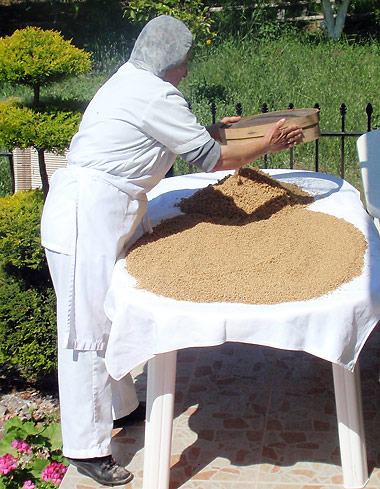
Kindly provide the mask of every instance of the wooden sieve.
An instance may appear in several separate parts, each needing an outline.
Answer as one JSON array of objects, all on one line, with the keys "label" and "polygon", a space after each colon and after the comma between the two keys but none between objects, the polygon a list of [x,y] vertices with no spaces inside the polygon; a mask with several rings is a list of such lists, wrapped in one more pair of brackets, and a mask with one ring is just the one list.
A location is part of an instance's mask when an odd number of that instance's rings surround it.
[{"label": "wooden sieve", "polygon": [[293,124],[300,126],[303,130],[303,135],[300,143],[310,142],[320,137],[319,120],[319,109],[311,108],[303,108],[301,109],[294,109],[269,112],[243,118],[237,122],[223,126],[220,130],[221,139],[224,144],[240,144],[249,142],[253,138],[259,138],[264,136],[268,130],[270,126],[282,118],[287,119],[283,127]]}]

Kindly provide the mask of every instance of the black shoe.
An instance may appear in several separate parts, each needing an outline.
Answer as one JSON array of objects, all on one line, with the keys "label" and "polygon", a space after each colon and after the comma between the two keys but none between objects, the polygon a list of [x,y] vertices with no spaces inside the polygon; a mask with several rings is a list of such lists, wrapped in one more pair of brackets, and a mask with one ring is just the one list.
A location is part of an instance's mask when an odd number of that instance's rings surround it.
[{"label": "black shoe", "polygon": [[122,466],[116,463],[112,456],[109,456],[85,459],[72,459],[66,457],[69,462],[76,467],[80,473],[87,475],[99,483],[104,485],[111,486],[127,484],[133,479],[133,474],[132,474]]},{"label": "black shoe", "polygon": [[145,421],[146,417],[146,403],[144,402],[140,402],[139,406],[132,412],[128,415],[113,421],[113,429],[119,428],[123,428],[134,423],[139,423],[137,422]]}]

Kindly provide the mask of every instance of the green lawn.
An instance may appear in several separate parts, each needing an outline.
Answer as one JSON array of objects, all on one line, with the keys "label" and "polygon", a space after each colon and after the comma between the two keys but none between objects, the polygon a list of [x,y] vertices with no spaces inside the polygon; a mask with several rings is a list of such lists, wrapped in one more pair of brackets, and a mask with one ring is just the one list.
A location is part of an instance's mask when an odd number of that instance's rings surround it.
[{"label": "green lawn", "polygon": [[[188,78],[181,83],[180,87],[201,123],[208,125],[211,121],[210,105],[213,100],[217,106],[217,119],[234,114],[236,103],[242,103],[243,115],[252,115],[260,112],[265,102],[270,110],[287,109],[290,103],[299,108],[312,107],[318,102],[321,109],[320,125],[321,131],[341,131],[340,107],[343,102],[347,106],[346,131],[367,131],[365,108],[370,101],[374,109],[372,129],[378,126],[380,111],[380,47],[377,41],[358,43],[343,41],[335,43],[292,34],[275,39],[265,38],[260,41],[228,39],[216,44],[196,49],[190,64]],[[103,69],[51,87],[41,94],[47,97],[56,97],[74,101],[77,106],[84,108],[98,88],[124,60],[115,50]],[[340,175],[340,138],[321,138],[320,143],[320,171]],[[355,145],[356,138],[346,138],[345,178],[359,188],[361,184]],[[314,169],[314,143],[307,143],[294,149],[294,167]],[[0,88],[0,100],[12,95],[28,95],[26,89],[2,84]],[[289,154],[285,153],[269,156],[269,165],[276,167],[289,167]],[[176,161],[175,173],[187,172],[186,165]],[[0,168],[0,180],[6,173],[2,164]],[[262,167],[263,160],[256,163]]]},{"label": "green lawn", "polygon": [[[270,110],[286,110],[291,102],[296,107],[313,107],[317,102],[321,108],[320,127],[322,132],[335,132],[341,130],[340,106],[344,102],[347,108],[345,128],[348,132],[362,132],[367,130],[366,105],[371,102],[374,109],[372,128],[376,127],[379,119],[380,99],[380,51],[378,43],[352,44],[343,41],[337,44],[325,42],[317,43],[292,37],[285,37],[280,39],[260,42],[245,42],[229,41],[204,51],[193,59],[188,79],[183,82],[182,90],[189,99],[193,110],[203,123],[209,123],[211,116],[207,104],[213,97],[218,108],[217,118],[234,113],[237,101],[242,104],[244,116],[259,113],[264,102]],[[340,175],[340,138],[321,138],[320,143],[320,171]],[[360,188],[360,177],[356,152],[356,138],[346,138],[345,144],[346,162],[345,178]],[[296,148],[294,152],[295,167],[314,169],[314,143],[308,143]],[[269,157],[270,166],[289,166],[289,156],[284,153]]]}]

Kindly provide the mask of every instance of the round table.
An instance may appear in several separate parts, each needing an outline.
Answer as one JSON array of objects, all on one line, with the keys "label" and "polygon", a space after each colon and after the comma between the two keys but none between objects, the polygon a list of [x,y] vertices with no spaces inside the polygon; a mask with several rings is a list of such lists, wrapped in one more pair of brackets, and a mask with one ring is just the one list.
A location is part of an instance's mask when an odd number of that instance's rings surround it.
[{"label": "round table", "polygon": [[[167,489],[169,484],[171,443],[177,350],[196,346],[209,347],[232,341],[263,345],[287,350],[304,351],[332,363],[343,473],[345,487],[363,487],[368,479],[361,399],[358,358],[363,345],[380,318],[380,238],[372,220],[365,211],[358,191],[346,181],[334,176],[314,172],[278,169],[266,171],[280,181],[296,184],[316,197],[309,209],[330,214],[348,221],[362,231],[368,243],[362,274],[334,291],[316,299],[270,305],[258,305],[223,303],[194,303],[162,297],[136,287],[136,280],[126,272],[124,259],[116,263],[105,305],[106,313],[113,322],[106,354],[107,367],[112,378],[119,379],[143,362],[148,361],[147,414],[144,462],[144,489]],[[151,225],[155,227],[161,220],[180,214],[179,208],[174,206],[181,198],[189,196],[198,189],[217,182],[230,172],[216,172],[210,174],[200,173],[169,178],[162,181],[148,194],[148,214]],[[142,226],[136,233],[135,239],[144,232]]]}]

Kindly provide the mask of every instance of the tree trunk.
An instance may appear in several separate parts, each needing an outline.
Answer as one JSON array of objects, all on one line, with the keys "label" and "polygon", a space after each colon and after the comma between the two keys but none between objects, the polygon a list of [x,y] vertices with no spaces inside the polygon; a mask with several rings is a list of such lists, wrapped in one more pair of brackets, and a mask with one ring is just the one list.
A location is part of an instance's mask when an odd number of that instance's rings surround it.
[{"label": "tree trunk", "polygon": [[15,192],[15,175],[14,166],[13,153],[9,153],[9,162],[11,178],[12,192],[13,195]]},{"label": "tree trunk", "polygon": [[322,4],[323,12],[325,23],[326,28],[329,38],[335,41],[340,39],[343,30],[348,9],[351,0],[343,0],[338,9],[336,17],[335,18],[331,2],[331,0],[322,0]]},{"label": "tree trunk", "polygon": [[34,108],[38,108],[39,107],[40,99],[40,85],[38,84],[33,86],[34,91],[34,95],[33,104]]},{"label": "tree trunk", "polygon": [[41,176],[42,188],[44,196],[45,201],[49,190],[49,183],[48,178],[45,161],[44,154],[44,150],[38,150],[38,157],[40,176]]}]

